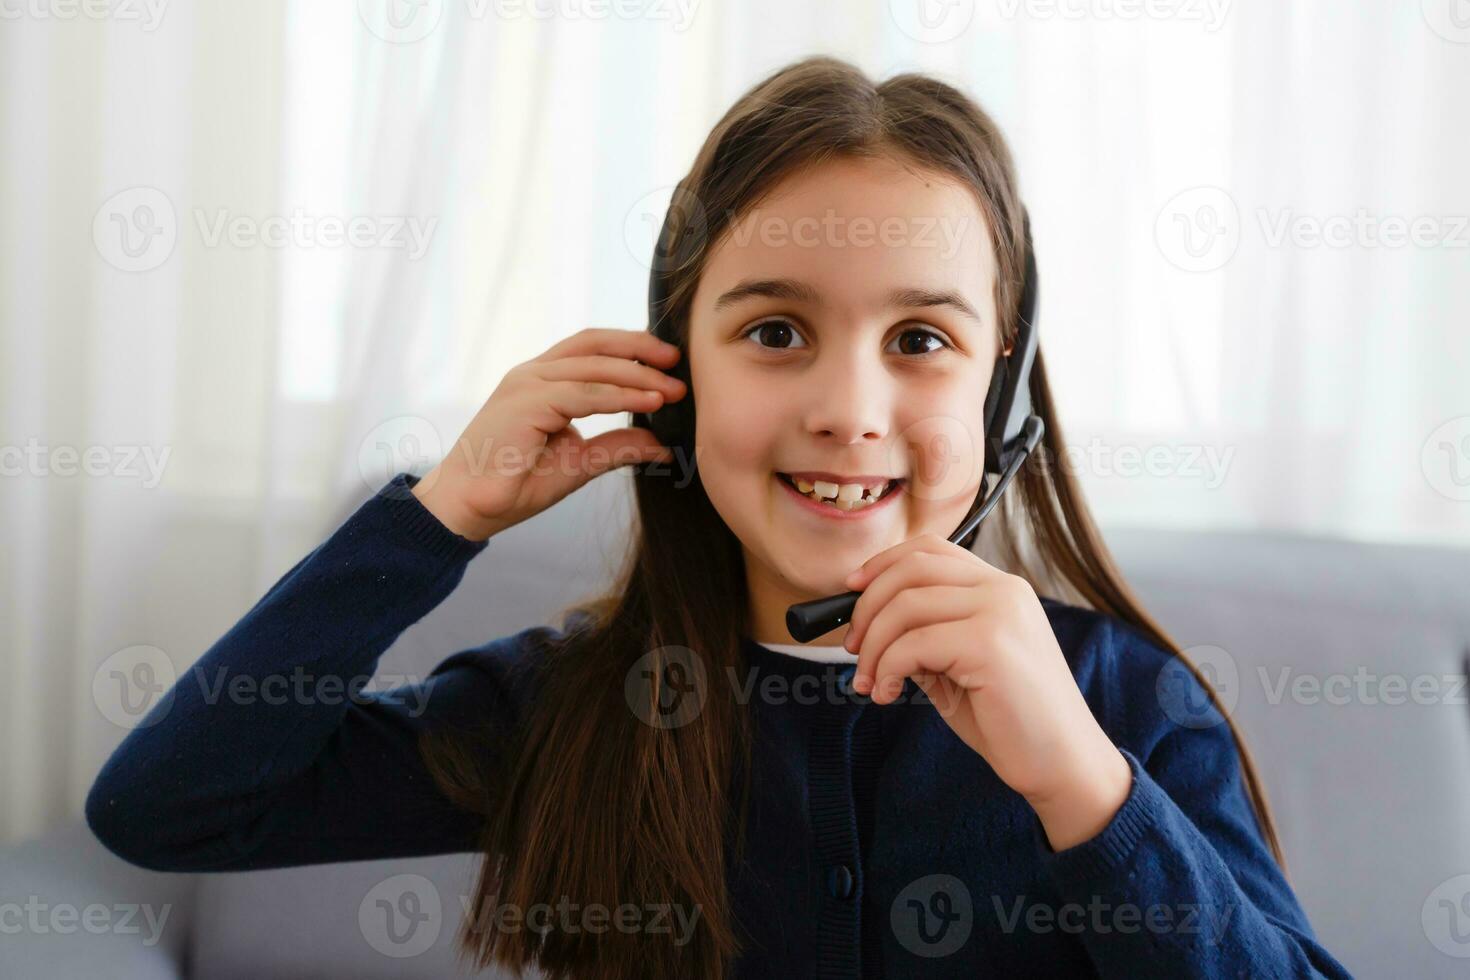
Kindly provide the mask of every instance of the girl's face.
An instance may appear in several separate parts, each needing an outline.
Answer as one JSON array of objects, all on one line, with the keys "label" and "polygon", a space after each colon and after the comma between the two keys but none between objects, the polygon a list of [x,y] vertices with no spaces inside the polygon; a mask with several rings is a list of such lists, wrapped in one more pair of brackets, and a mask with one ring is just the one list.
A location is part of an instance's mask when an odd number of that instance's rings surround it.
[{"label": "girl's face", "polygon": [[[924,532],[949,536],[970,509],[983,477],[983,404],[999,345],[993,292],[996,266],[987,226],[969,188],[948,177],[914,170],[891,159],[838,159],[790,176],[730,228],[709,256],[691,304],[689,364],[697,414],[696,459],[708,498],[744,546],[756,640],[793,643],[783,623],[786,605],[844,591],[843,579],[872,555]],[[837,483],[839,506],[806,498],[787,478],[791,474],[829,494]],[[842,509],[861,486],[881,492],[885,480],[898,481],[871,504]],[[840,644],[847,626],[819,642]]]}]

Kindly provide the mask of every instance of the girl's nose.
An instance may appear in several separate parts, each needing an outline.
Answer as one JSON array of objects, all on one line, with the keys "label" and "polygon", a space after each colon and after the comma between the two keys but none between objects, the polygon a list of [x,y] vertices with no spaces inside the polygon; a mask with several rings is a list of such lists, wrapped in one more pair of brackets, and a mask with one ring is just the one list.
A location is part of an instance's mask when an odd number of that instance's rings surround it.
[{"label": "girl's nose", "polygon": [[865,441],[882,441],[887,438],[893,424],[895,392],[893,382],[880,363],[869,363],[859,355],[831,358],[803,382],[810,386],[805,393],[805,426],[811,435],[842,445]]}]

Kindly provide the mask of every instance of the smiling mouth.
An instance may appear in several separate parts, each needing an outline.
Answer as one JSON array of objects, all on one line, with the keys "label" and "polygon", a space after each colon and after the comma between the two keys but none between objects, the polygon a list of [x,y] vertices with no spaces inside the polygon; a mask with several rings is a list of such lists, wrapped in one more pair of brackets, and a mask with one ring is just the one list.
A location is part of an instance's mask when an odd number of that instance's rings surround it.
[{"label": "smiling mouth", "polygon": [[796,493],[811,500],[839,511],[859,511],[885,499],[902,487],[906,481],[902,479],[887,480],[881,487],[857,487],[853,484],[840,487],[836,483],[815,482],[798,484],[789,474],[776,472],[776,476]]}]

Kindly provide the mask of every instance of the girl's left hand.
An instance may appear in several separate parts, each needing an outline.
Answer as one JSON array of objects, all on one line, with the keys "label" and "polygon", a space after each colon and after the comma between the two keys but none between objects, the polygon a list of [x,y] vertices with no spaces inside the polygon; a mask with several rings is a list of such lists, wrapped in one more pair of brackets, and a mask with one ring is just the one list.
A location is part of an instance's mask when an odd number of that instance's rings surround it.
[{"label": "girl's left hand", "polygon": [[936,535],[927,533],[874,555],[846,580],[847,588],[860,591],[844,646],[859,656],[853,687],[879,704],[892,702],[911,676],[957,735],[985,759],[1007,785],[1022,795],[1037,813],[1056,852],[1089,839],[1104,828],[1127,798],[1133,781],[1130,767],[1093,716],[1078,687],[1035,592],[1025,578],[1000,571],[971,552]]}]

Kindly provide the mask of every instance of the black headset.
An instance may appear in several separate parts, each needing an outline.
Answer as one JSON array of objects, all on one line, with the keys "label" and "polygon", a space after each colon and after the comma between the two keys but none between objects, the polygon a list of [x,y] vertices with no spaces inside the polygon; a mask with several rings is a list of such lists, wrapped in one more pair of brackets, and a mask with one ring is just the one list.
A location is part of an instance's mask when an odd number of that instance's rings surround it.
[{"label": "black headset", "polygon": [[[1025,248],[1025,273],[1015,340],[1009,353],[998,355],[984,404],[984,474],[1000,474],[1000,478],[988,494],[984,475],[973,508],[948,540],[969,549],[984,518],[989,514],[1041,437],[1044,427],[1041,418],[1033,413],[1029,380],[1037,348],[1037,301],[1038,279],[1028,213],[1023,209]],[[633,425],[650,429],[659,441],[674,450],[677,458],[694,459],[695,414],[687,348],[668,374],[685,381],[685,396],[650,413],[633,412]],[[674,266],[673,239],[683,214],[681,183],[665,217],[654,252],[648,292],[649,332],[670,343],[677,343],[672,318],[667,314],[669,270]],[[786,618],[788,630],[799,642],[808,642],[848,622],[860,592],[851,591],[790,606]]]}]

